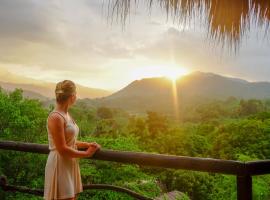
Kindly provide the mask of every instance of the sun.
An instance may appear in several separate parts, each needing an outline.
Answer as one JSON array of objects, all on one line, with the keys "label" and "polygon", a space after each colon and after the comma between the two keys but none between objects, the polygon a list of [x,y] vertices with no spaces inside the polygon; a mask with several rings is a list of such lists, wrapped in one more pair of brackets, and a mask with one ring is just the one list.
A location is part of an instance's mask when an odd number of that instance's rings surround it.
[{"label": "sun", "polygon": [[175,81],[181,77],[182,75],[171,73],[173,74],[170,74],[166,75],[167,78],[173,81]]},{"label": "sun", "polygon": [[177,80],[183,76],[189,74],[190,72],[190,70],[186,68],[179,65],[177,65],[173,63],[168,63],[168,64],[148,65],[146,65],[139,67],[132,71],[132,79],[150,78],[155,77],[164,77],[172,81],[176,81]]},{"label": "sun", "polygon": [[185,75],[189,73],[189,72],[186,68],[180,67],[168,67],[164,73],[165,77],[166,77],[171,80],[174,81],[175,81]]}]

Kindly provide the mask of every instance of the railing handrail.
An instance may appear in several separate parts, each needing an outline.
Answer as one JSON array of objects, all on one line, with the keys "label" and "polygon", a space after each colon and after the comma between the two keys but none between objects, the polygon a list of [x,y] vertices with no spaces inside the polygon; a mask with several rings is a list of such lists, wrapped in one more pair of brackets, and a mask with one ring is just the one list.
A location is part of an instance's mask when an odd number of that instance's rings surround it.
[{"label": "railing handrail", "polygon": [[[124,193],[139,200],[154,200],[153,198],[147,197],[140,194],[129,189],[118,186],[111,185],[107,184],[90,184],[86,185],[83,185],[83,191],[88,190],[110,190],[118,192]],[[0,188],[3,187],[1,188],[5,191],[15,191],[19,192],[26,193],[39,196],[43,196],[44,192],[44,189],[34,189],[23,186],[11,185],[7,184],[7,177],[3,176],[0,176]]]},{"label": "railing handrail", "polygon": [[[245,162],[230,160],[225,160],[209,158],[190,157],[184,156],[179,156],[159,154],[152,153],[134,152],[127,151],[105,150],[102,149],[97,152],[90,159],[109,161],[141,165],[166,168],[183,169],[197,171],[209,172],[216,173],[228,174],[240,176],[270,174],[270,160],[264,160]],[[0,141],[0,149],[28,152],[44,154],[48,154],[49,152],[48,145],[45,144],[27,143],[11,141]]]},{"label": "railing handrail", "polygon": [[[137,152],[106,150],[100,149],[102,150],[97,151],[91,159],[110,161],[125,163],[167,168],[181,169],[226,174],[237,175],[237,200],[252,200],[252,176],[257,175],[270,174],[270,160],[262,160],[245,162],[230,160],[225,160],[209,158],[204,158],[181,156],[177,156],[160,154]],[[0,149],[28,152],[45,154],[49,153],[48,145],[44,144],[27,143],[11,141],[0,141]]]}]

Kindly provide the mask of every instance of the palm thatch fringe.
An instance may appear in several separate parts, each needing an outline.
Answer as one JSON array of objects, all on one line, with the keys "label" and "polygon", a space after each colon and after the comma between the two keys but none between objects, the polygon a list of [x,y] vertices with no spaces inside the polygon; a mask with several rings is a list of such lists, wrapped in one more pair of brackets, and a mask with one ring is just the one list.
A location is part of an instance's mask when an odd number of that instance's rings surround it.
[{"label": "palm thatch fringe", "polygon": [[144,1],[149,7],[151,9],[154,3],[158,3],[163,10],[165,10],[166,14],[178,19],[179,21],[184,23],[190,21],[191,17],[198,14],[200,18],[206,17],[208,28],[209,36],[216,41],[226,44],[230,47],[237,47],[241,41],[241,39],[246,32],[250,30],[251,23],[254,23],[256,27],[264,27],[267,34],[270,21],[270,0],[109,0],[109,9],[110,15],[114,18],[116,15],[116,20],[125,24],[127,17],[130,13],[131,6],[136,5],[140,1]]}]

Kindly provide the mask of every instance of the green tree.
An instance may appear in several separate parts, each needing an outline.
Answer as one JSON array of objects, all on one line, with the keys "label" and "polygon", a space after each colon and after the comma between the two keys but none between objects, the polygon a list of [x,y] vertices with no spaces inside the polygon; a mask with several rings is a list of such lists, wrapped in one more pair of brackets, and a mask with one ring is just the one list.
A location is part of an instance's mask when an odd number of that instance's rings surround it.
[{"label": "green tree", "polygon": [[168,126],[167,119],[164,115],[157,113],[158,112],[147,111],[147,117],[146,121],[151,137],[155,137],[158,133],[160,133],[164,132],[168,130]]},{"label": "green tree", "polygon": [[109,119],[113,118],[113,114],[110,108],[104,107],[99,107],[97,110],[97,116],[102,119]]},{"label": "green tree", "polygon": [[262,112],[266,109],[265,108],[261,100],[253,99],[249,99],[251,100],[241,100],[237,112],[239,115],[240,116],[245,116],[255,114],[261,112]]}]

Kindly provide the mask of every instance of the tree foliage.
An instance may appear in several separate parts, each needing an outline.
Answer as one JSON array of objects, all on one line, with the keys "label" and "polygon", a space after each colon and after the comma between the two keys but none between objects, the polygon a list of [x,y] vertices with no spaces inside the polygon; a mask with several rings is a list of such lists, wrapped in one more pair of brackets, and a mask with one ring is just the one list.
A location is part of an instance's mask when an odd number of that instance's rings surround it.
[{"label": "tree foliage", "polygon": [[[245,161],[261,159],[270,159],[270,123],[269,100],[241,100],[231,97],[223,101],[219,100],[211,102],[194,105],[188,109],[190,112],[180,121],[173,120],[164,114],[151,111],[146,112],[145,115],[132,115],[124,111],[106,107],[94,108],[80,102],[71,107],[70,113],[80,127],[80,140],[91,142],[95,141],[101,144],[103,148],[126,151],[145,152],[152,152],[175,155],[198,157],[207,157]],[[125,187],[150,197],[156,197],[163,193],[175,190],[183,192],[192,199],[203,200],[236,199],[236,176],[182,170],[160,169],[143,166],[132,165],[87,159],[80,159],[80,165],[83,184],[104,183]],[[0,90],[0,139],[39,143],[47,143],[46,120],[49,110],[43,107],[41,103],[37,100],[23,98],[21,89],[17,89],[10,93]],[[7,176],[10,184],[27,186],[33,188],[44,188],[44,172],[47,156],[34,154],[0,150],[0,173]],[[270,179],[268,175],[253,178],[253,200],[266,200],[270,198]],[[95,191],[86,191],[80,195],[79,199],[133,199],[128,196],[117,192],[93,190]],[[0,191],[0,199],[41,199],[36,197],[19,193],[4,193]]]}]

